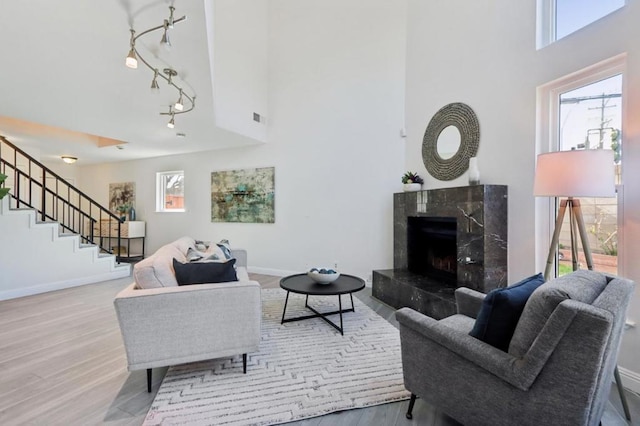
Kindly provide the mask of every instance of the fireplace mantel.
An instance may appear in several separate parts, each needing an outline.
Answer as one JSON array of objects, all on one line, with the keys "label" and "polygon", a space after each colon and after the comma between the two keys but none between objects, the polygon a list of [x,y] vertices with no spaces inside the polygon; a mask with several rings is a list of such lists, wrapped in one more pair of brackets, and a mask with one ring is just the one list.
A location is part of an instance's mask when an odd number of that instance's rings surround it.
[{"label": "fireplace mantel", "polygon": [[[455,312],[455,304],[453,300],[453,290],[457,287],[468,287],[485,293],[495,288],[507,286],[508,220],[508,210],[507,187],[503,185],[476,185],[470,186],[399,193],[394,194],[394,270],[373,271],[373,295],[384,302],[396,308],[408,306],[435,317],[441,317]],[[453,286],[435,282],[431,279],[419,276],[408,271],[407,233],[408,217],[451,217],[457,219],[457,284]],[[432,305],[439,303],[442,298],[446,299],[447,307],[433,312]]]}]

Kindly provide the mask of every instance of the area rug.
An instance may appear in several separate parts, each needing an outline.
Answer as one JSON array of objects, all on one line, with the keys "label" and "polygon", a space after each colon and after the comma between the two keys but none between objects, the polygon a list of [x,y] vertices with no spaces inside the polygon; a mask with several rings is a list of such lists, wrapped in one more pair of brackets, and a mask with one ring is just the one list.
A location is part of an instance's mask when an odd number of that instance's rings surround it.
[{"label": "area rug", "polygon": [[[170,367],[144,421],[144,425],[271,425],[324,415],[333,412],[382,404],[407,399],[410,395],[403,386],[399,331],[354,296],[355,311],[344,314],[344,336],[319,318],[280,324],[286,292],[280,289],[266,289],[262,291],[263,315],[262,332],[259,352],[248,355],[247,375],[242,373],[242,356]],[[304,307],[304,296],[291,293],[287,309],[287,318],[310,314]],[[311,297],[310,305],[321,311],[327,312],[337,309],[337,297]],[[348,296],[343,296],[343,306],[349,305]],[[340,321],[337,315],[330,318]]]}]

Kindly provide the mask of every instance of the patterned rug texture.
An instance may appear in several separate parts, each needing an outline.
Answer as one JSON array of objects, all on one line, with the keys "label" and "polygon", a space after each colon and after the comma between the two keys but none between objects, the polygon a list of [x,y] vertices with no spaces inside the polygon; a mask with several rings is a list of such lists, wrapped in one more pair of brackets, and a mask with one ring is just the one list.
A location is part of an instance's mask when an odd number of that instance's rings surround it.
[{"label": "patterned rug texture", "polygon": [[[248,354],[247,374],[242,374],[242,356],[174,366],[169,369],[146,417],[144,425],[271,425],[324,415],[333,412],[370,406],[407,399],[409,395],[403,385],[399,331],[354,296],[355,311],[343,314],[345,333],[344,337],[320,318],[280,324],[286,292],[279,289],[262,289],[263,316],[260,352]],[[304,296],[290,293],[286,318],[311,314],[304,306]],[[337,309],[337,297],[311,297],[308,304],[324,313]],[[343,296],[343,307],[349,306],[349,296]],[[339,315],[332,315],[331,319],[339,323]]]}]

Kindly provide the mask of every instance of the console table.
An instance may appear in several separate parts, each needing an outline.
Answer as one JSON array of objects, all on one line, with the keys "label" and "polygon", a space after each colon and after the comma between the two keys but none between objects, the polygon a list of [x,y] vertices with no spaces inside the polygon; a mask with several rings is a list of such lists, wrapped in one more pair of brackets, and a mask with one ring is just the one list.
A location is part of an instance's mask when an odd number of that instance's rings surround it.
[{"label": "console table", "polygon": [[[121,247],[115,246],[111,247],[118,260],[132,260],[144,258],[145,246],[145,240],[146,234],[144,221],[126,221],[120,224],[120,231]],[[111,219],[103,219],[98,227],[93,231],[100,239],[100,244],[102,247],[104,239],[108,239],[109,247],[114,240],[117,245],[118,231],[118,222]],[[131,240],[141,240],[141,250],[137,251],[131,252]],[[126,246],[121,245],[126,242]]]}]

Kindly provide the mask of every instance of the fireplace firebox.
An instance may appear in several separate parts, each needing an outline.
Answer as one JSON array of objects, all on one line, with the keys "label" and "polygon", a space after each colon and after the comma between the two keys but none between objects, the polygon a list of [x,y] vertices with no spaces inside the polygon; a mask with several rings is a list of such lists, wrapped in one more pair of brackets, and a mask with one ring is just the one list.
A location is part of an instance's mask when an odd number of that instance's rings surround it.
[{"label": "fireplace firebox", "polygon": [[408,217],[407,231],[408,271],[425,276],[439,281],[444,284],[457,284],[457,244],[456,240],[457,226],[457,219],[453,217]]}]

